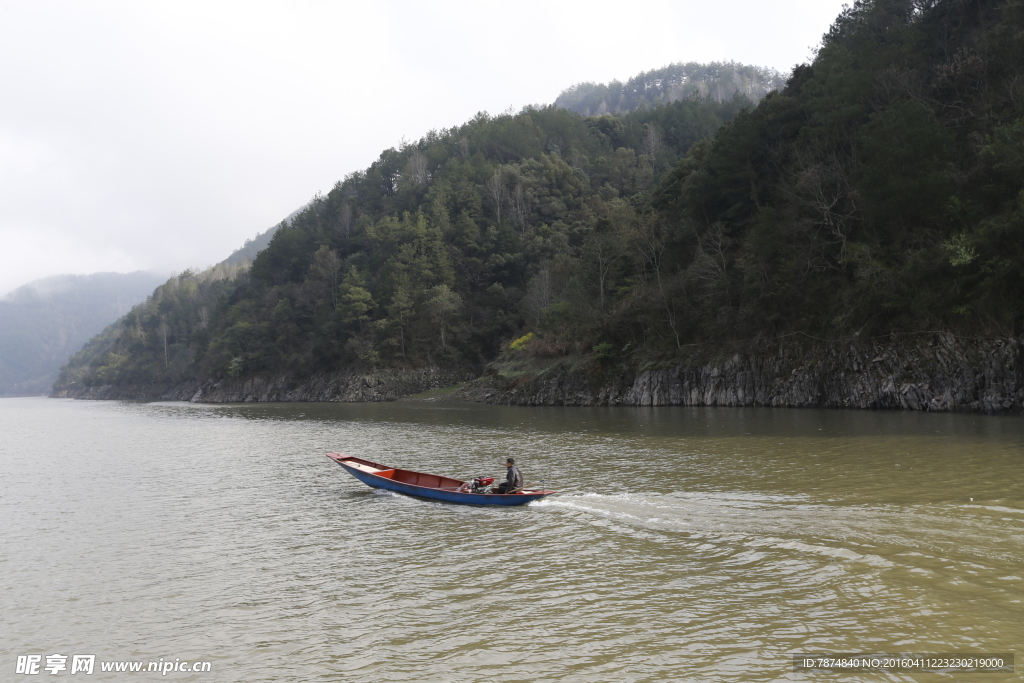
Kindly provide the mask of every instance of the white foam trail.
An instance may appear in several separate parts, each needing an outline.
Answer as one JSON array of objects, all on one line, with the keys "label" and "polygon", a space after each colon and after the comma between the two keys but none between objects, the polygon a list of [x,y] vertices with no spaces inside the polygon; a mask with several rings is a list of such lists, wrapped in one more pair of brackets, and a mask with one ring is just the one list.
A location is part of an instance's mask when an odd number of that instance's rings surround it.
[{"label": "white foam trail", "polygon": [[820,517],[835,510],[818,511],[816,506],[786,502],[739,499],[706,499],[697,501],[679,497],[653,496],[638,494],[611,494],[585,493],[538,501],[534,506],[553,508],[594,515],[602,519],[632,527],[642,527],[654,531],[683,533],[694,538],[705,538],[713,542],[757,548],[770,548],[828,557],[835,560],[858,562],[881,568],[894,567],[892,562],[876,555],[859,553],[847,548],[813,544],[785,539],[774,534],[762,535],[769,528],[782,531],[805,524],[807,519]]}]

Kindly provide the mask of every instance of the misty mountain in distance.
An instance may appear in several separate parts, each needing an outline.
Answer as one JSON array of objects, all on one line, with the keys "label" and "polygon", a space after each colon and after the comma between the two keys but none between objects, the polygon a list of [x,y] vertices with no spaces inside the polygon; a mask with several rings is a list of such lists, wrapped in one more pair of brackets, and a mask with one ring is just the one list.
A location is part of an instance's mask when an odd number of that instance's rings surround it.
[{"label": "misty mountain in distance", "polygon": [[[139,271],[132,273],[99,273],[88,275],[59,275],[37,280],[16,289],[0,298],[0,396],[44,395],[48,393],[62,365],[89,340],[138,304],[144,302],[165,279],[162,275]],[[282,222],[258,234],[216,266],[239,266],[250,263],[259,252],[268,246],[279,227],[288,223],[303,210],[304,206],[290,213]]]},{"label": "misty mountain in distance", "polygon": [[555,101],[554,105],[588,116],[632,111],[642,106],[650,108],[691,97],[705,97],[720,102],[730,99],[738,92],[755,103],[771,91],[782,89],[789,75],[771,68],[746,65],[734,62],[714,62],[705,64],[690,62],[673,64],[636,75],[623,83],[614,79],[606,84],[589,82],[579,83],[563,91]]},{"label": "misty mountain in distance", "polygon": [[0,396],[42,395],[48,392],[62,364],[89,339],[147,297],[165,278],[161,275],[139,271],[132,273],[100,273],[89,275],[59,275],[38,280],[18,288],[0,299]]}]

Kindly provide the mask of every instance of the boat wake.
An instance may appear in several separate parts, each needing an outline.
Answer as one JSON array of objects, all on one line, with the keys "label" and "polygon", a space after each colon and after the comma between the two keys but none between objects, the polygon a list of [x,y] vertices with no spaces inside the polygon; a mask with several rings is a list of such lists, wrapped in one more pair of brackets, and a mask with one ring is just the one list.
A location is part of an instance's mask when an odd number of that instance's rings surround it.
[{"label": "boat wake", "polygon": [[[992,531],[993,506],[939,505],[915,506],[878,505],[868,506],[835,505],[802,498],[723,493],[653,494],[622,493],[618,494],[580,493],[569,494],[533,503],[531,507],[564,514],[576,523],[668,542],[688,542],[710,549],[717,546],[762,549],[822,556],[833,562],[857,562],[879,568],[893,567],[895,556],[910,554],[931,558],[936,563],[947,561],[1013,562],[1016,553],[1004,533]],[[1017,539],[1024,531],[1024,518],[1005,514],[1018,511],[1002,507],[1002,525],[1015,526]],[[949,523],[954,512],[956,524]]]}]

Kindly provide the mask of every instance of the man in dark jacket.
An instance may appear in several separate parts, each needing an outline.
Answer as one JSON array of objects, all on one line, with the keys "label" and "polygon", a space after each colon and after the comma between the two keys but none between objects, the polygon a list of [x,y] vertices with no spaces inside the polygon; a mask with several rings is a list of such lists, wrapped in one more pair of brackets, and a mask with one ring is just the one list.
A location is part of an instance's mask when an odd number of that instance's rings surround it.
[{"label": "man in dark jacket", "polygon": [[506,461],[507,472],[506,481],[498,485],[497,493],[501,494],[508,493],[512,493],[523,487],[523,478],[520,472],[516,466],[513,458],[509,457]]}]

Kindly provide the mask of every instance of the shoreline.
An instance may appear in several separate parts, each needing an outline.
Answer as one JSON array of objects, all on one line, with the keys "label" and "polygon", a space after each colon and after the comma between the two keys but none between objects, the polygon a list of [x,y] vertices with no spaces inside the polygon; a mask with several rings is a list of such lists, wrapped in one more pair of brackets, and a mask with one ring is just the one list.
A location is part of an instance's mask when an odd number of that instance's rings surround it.
[{"label": "shoreline", "polygon": [[572,356],[549,359],[509,356],[489,365],[481,377],[470,371],[439,368],[329,373],[300,379],[278,376],[184,382],[170,387],[104,385],[77,390],[62,388],[49,396],[88,399],[179,400],[201,403],[286,402],[366,402],[391,401],[433,390],[441,390],[435,400],[530,406],[696,406],[841,408],[1008,414],[1024,413],[1024,341],[1012,338],[960,338],[948,333],[923,333],[913,338],[894,335],[881,340],[830,342],[782,339],[720,345],[713,353],[700,348],[657,366],[628,367],[624,364],[607,367],[591,357]]}]

